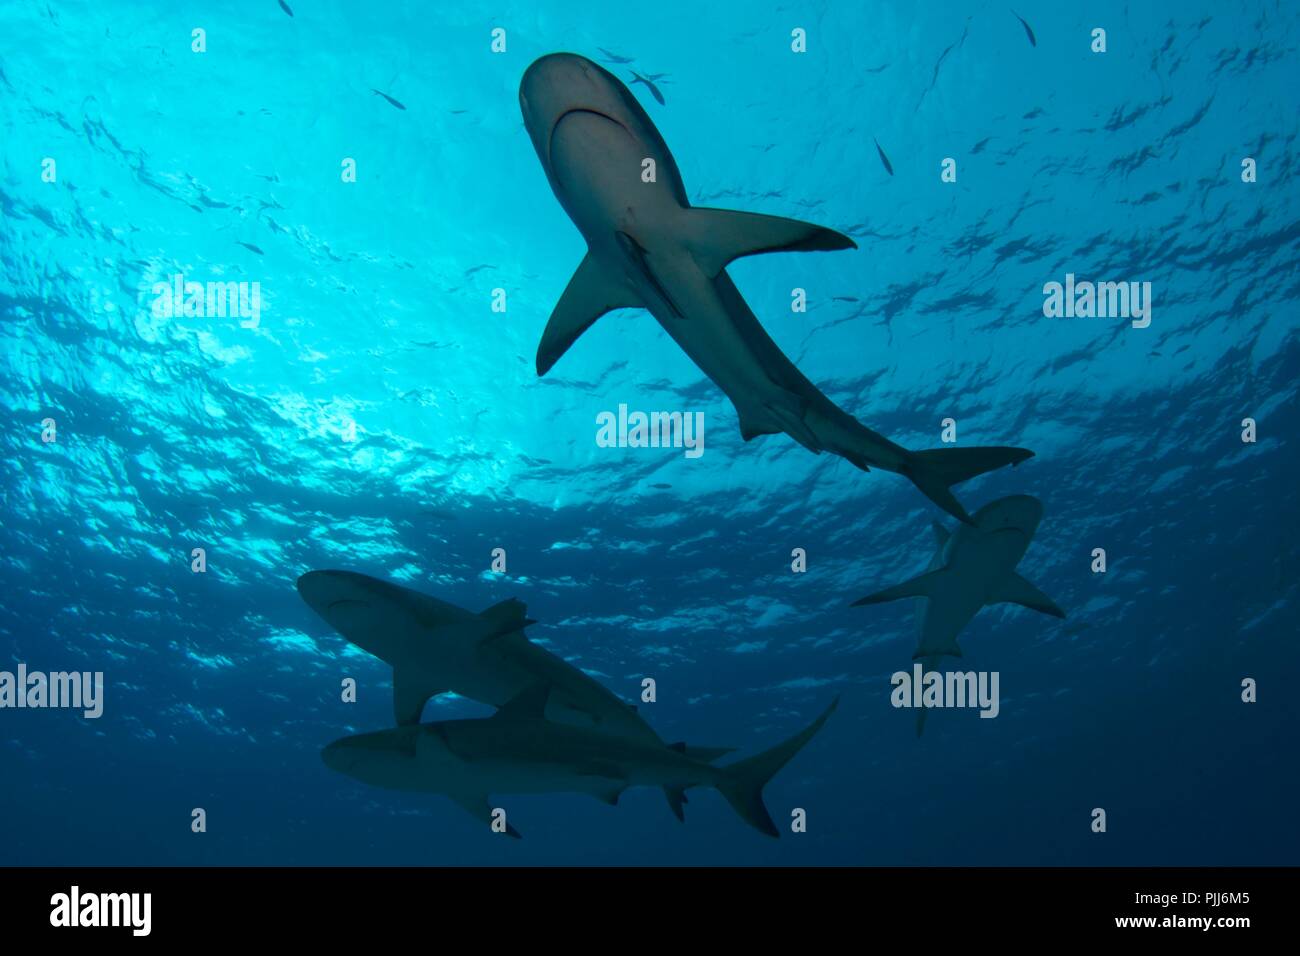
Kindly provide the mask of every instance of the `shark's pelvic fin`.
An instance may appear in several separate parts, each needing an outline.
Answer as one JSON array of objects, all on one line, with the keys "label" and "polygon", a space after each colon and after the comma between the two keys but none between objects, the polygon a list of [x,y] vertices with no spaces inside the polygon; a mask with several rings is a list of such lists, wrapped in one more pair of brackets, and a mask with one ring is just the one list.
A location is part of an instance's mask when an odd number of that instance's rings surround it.
[{"label": "shark's pelvic fin", "polygon": [[1036,611],[1063,619],[1067,615],[1052,599],[1031,583],[1017,573],[1013,572],[1005,580],[1001,582],[985,603],[989,604],[1006,603],[1014,603]]},{"label": "shark's pelvic fin", "polygon": [[747,823],[769,836],[778,837],[779,833],[763,802],[762,791],[767,782],[804,747],[821,728],[840,702],[837,696],[829,707],[811,724],[797,735],[758,755],[720,768],[725,773],[716,786],[733,808]]},{"label": "shark's pelvic fin", "polygon": [[911,480],[919,490],[945,511],[967,524],[973,525],[973,520],[949,489],[953,485],[1005,465],[1016,465],[1034,455],[1027,449],[999,446],[967,448],[937,449],[909,452],[907,461],[899,471]]},{"label": "shark's pelvic fin", "polygon": [[853,607],[882,603],[909,597],[932,597],[948,578],[949,572],[943,567],[920,575],[902,583],[860,599],[852,603]]},{"label": "shark's pelvic fin", "polygon": [[[485,794],[447,794],[451,799],[479,821],[490,825],[494,822],[493,809],[489,796]],[[522,839],[521,834],[506,820],[506,833],[516,839]]]},{"label": "shark's pelvic fin", "polygon": [[663,789],[668,803],[672,812],[679,822],[685,822],[684,817],[684,804],[687,802],[685,793],[683,789],[675,787],[665,786]]},{"label": "shark's pelvic fin", "polygon": [[417,724],[427,701],[432,697],[445,692],[447,688],[432,688],[414,677],[407,671],[394,668],[393,675],[394,701],[394,718],[399,726]]},{"label": "shark's pelvic fin", "polygon": [[611,806],[616,806],[622,793],[626,788],[626,784],[621,783],[612,785],[607,789],[591,792],[594,797],[604,803]]},{"label": "shark's pelvic fin", "polygon": [[544,719],[544,715],[551,691],[551,685],[547,682],[539,682],[526,688],[501,706],[491,719],[507,719],[539,720]]},{"label": "shark's pelvic fin", "polygon": [[804,419],[806,401],[794,392],[779,390],[773,401],[746,409],[737,408],[742,439],[748,441],[755,437],[770,434],[784,433],[815,454],[820,454],[823,449],[822,444]]},{"label": "shark's pelvic fin", "polygon": [[684,210],[687,227],[687,245],[697,264],[710,278],[714,278],[732,261],[739,257],[761,253],[793,251],[827,251],[857,248],[853,239],[836,231],[801,221],[768,215],[735,211],[692,207]]},{"label": "shark's pelvic fin", "polygon": [[555,308],[543,333],[536,359],[537,375],[545,375],[581,334],[606,312],[620,308],[644,307],[644,303],[638,301],[632,290],[615,276],[602,269],[592,255],[588,252],[571,279]]}]

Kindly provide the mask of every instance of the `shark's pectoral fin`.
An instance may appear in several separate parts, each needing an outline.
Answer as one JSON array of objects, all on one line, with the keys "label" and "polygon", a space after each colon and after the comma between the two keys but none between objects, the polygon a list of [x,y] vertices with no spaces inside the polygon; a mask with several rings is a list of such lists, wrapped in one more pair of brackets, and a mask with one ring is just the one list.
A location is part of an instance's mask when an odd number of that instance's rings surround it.
[{"label": "shark's pectoral fin", "polygon": [[948,578],[949,572],[942,568],[926,573],[899,584],[853,602],[852,607],[882,603],[908,597],[920,597],[933,598]]},{"label": "shark's pectoral fin", "polygon": [[736,748],[724,747],[715,747],[693,746],[683,744],[684,749],[682,752],[687,756],[693,759],[707,763],[711,763],[722,757],[734,752]]},{"label": "shark's pectoral fin", "polygon": [[536,359],[538,376],[544,375],[587,328],[608,311],[620,308],[644,307],[629,287],[616,276],[602,268],[589,252],[585,257],[568,284],[553,312],[543,333]]},{"label": "shark's pectoral fin", "polygon": [[1013,572],[1005,580],[1000,583],[986,601],[985,604],[1014,603],[1059,618],[1065,618],[1066,614],[1054,601],[1035,586],[1017,573]]},{"label": "shark's pectoral fin", "polygon": [[491,719],[509,719],[542,720],[550,696],[551,686],[549,682],[541,682],[529,686],[501,706]]},{"label": "shark's pectoral fin", "polygon": [[794,251],[826,251],[856,248],[856,243],[849,237],[833,230],[796,220],[754,213],[692,207],[686,210],[687,244],[696,263],[710,278],[715,277],[735,258],[760,253]]},{"label": "shark's pectoral fin", "polygon": [[[476,819],[491,826],[496,822],[495,809],[492,805],[488,793],[454,793],[447,795],[458,805]],[[522,839],[521,835],[506,819],[506,834],[516,839]]]},{"label": "shark's pectoral fin", "polygon": [[394,717],[398,726],[415,724],[419,722],[425,703],[432,697],[445,692],[447,688],[434,688],[408,671],[394,668],[393,675],[394,703]]}]

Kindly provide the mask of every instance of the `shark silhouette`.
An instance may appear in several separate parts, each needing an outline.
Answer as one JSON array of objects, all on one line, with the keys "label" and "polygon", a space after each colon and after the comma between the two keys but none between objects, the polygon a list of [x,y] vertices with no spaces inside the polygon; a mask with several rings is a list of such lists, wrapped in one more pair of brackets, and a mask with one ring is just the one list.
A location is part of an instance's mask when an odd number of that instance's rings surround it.
[{"label": "shark silhouette", "polygon": [[[923,671],[936,670],[942,656],[963,656],[956,638],[983,606],[1010,602],[1063,619],[1066,615],[1049,597],[1015,571],[1044,515],[1040,500],[1019,494],[994,501],[977,510],[972,525],[960,526],[952,535],[938,523],[934,524],[937,549],[925,573],[852,603],[856,607],[911,597],[918,599],[919,643],[912,659],[924,659]],[[927,711],[924,707],[918,713],[917,736],[922,733]]]},{"label": "shark silhouette", "polygon": [[[751,213],[691,207],[675,159],[647,114],[622,82],[590,59],[559,52],[539,58],[524,72],[519,95],[523,119],[554,193],[587,242],[588,251],[562,295],[543,333],[536,359],[538,375],[544,375],[587,328],[606,312],[621,308],[646,308],[702,371],[727,395],[737,410],[743,439],[783,432],[814,453],[832,452],[865,471],[875,467],[904,475],[941,508],[968,524],[971,518],[949,490],[952,485],[1007,464],[1015,465],[1033,455],[1023,448],[994,447],[909,451],[861,424],[822,394],[783,354],[748,307],[724,268],[736,258],[766,252],[856,249],[853,239],[832,230],[796,220]],[[654,160],[656,175],[651,183],[641,179],[645,161]]]},{"label": "shark silhouette", "polygon": [[[478,614],[396,584],[351,571],[320,570],[307,572],[297,580],[297,589],[306,603],[344,638],[393,666],[394,716],[399,725],[416,724],[429,698],[448,691],[498,707],[528,687],[544,680],[551,689],[547,714],[553,720],[585,724],[608,733],[663,746],[663,741],[637,711],[588,675],[526,638],[522,630],[535,622],[526,617],[526,606],[516,599],[505,600]],[[728,748],[699,748],[673,744],[698,759],[712,760],[731,752]]]},{"label": "shark silhouette", "polygon": [[[658,786],[670,795],[670,802],[679,810],[687,789],[704,786],[716,788],[746,822],[768,836],[779,836],[762,798],[763,787],[820,729],[838,703],[838,698],[809,726],[789,740],[753,757],[719,768],[671,747],[546,720],[550,686],[539,684],[525,689],[490,718],[435,722],[346,737],[325,746],[321,756],[328,767],[367,784],[391,789],[445,794],[481,822],[493,823],[492,794],[586,793],[614,806],[622,792],[632,786]],[[507,832],[518,838],[519,832],[507,821]]]}]

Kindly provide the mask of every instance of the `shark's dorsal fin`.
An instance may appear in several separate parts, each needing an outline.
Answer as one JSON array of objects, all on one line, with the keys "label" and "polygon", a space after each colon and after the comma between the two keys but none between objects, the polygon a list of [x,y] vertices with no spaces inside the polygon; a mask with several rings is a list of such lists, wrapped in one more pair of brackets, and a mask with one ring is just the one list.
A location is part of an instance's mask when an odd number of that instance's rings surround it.
[{"label": "shark's dorsal fin", "polygon": [[793,251],[825,251],[857,248],[855,241],[836,231],[793,219],[746,212],[692,207],[685,210],[687,226],[686,244],[699,267],[711,278],[716,277],[734,258],[761,253]]},{"label": "shark's dorsal fin", "polygon": [[589,252],[584,258],[569,282],[554,310],[542,335],[536,359],[537,375],[545,375],[580,335],[605,313],[614,309],[643,307],[634,294],[622,281],[602,268]]},{"label": "shark's dorsal fin", "polygon": [[1066,614],[1054,601],[1035,586],[1017,573],[1012,572],[1007,578],[997,584],[985,603],[990,605],[1000,603],[1014,603],[1059,618],[1065,618]]},{"label": "shark's dorsal fin", "polygon": [[544,715],[551,690],[550,682],[539,682],[524,689],[500,707],[491,719],[510,719],[539,720],[544,719]]},{"label": "shark's dorsal fin", "polygon": [[393,675],[394,703],[394,715],[396,723],[400,726],[418,723],[424,707],[429,698],[445,692],[446,688],[431,688],[414,677],[407,671],[394,668]]},{"label": "shark's dorsal fin", "polygon": [[900,584],[855,601],[851,606],[861,606],[882,603],[908,597],[933,597],[938,589],[946,580],[950,573],[945,567],[920,575]]},{"label": "shark's dorsal fin", "polygon": [[951,534],[944,526],[937,521],[932,521],[932,526],[938,550],[942,551],[949,541]]},{"label": "shark's dorsal fin", "polygon": [[499,636],[519,630],[536,622],[526,616],[527,607],[525,603],[515,598],[510,598],[492,606],[479,613],[479,617],[490,624],[490,637]]}]

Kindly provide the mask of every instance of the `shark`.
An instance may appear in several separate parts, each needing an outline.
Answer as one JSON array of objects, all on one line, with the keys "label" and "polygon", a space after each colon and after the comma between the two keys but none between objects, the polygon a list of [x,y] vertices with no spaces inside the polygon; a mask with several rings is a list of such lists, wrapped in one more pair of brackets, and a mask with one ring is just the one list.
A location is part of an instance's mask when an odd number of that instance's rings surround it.
[{"label": "shark", "polygon": [[[536,59],[524,72],[518,93],[524,123],[553,192],[587,243],[587,252],[560,297],[541,336],[536,358],[537,375],[544,376],[587,329],[610,310],[645,308],[692,361],[725,393],[737,411],[743,440],[782,432],[813,453],[831,452],[865,471],[873,467],[905,476],[939,507],[967,524],[971,518],[950,490],[951,486],[1004,465],[1016,465],[1034,453],[1010,446],[908,450],[870,429],[833,403],[794,366],[764,329],[725,270],[738,257],[773,252],[857,249],[854,240],[838,231],[801,221],[756,213],[691,206],[675,158],[646,112],[619,78],[585,57],[559,52]],[[645,176],[652,160],[655,176]]]},{"label": "shark", "polygon": [[[524,689],[489,718],[426,723],[343,737],[322,749],[325,766],[366,784],[389,789],[446,795],[482,823],[494,823],[493,794],[581,793],[613,806],[628,787],[647,786],[663,788],[678,808],[690,787],[716,788],[745,822],[769,837],[780,836],[761,796],[766,783],[813,738],[836,708],[838,698],[803,731],[761,754],[720,767],[669,747],[546,719],[551,688],[543,682]],[[520,834],[507,819],[505,832],[519,839]]]},{"label": "shark", "polygon": [[[1016,571],[1044,515],[1041,501],[1028,495],[1014,495],[990,502],[976,512],[971,525],[960,525],[953,534],[936,521],[933,525],[936,550],[925,572],[904,582],[855,601],[852,607],[871,605],[907,598],[916,598],[919,638],[912,660],[924,660],[923,672],[937,670],[942,656],[963,656],[957,637],[984,606],[1009,602],[1062,619],[1067,614],[1050,598]],[[924,706],[918,713],[917,734],[922,734],[927,710]]]},{"label": "shark", "polygon": [[[533,624],[524,603],[512,597],[477,613],[397,584],[356,572],[340,570],[312,570],[300,576],[296,587],[303,600],[327,623],[354,644],[393,667],[394,719],[399,726],[418,724],[428,699],[448,691],[498,708],[530,686],[544,680],[550,688],[547,715],[551,720],[589,725],[605,733],[663,746],[664,742],[632,705],[624,702],[587,674],[525,637],[524,629]],[[698,759],[713,760],[732,752],[729,748],[692,747],[679,743],[670,745]]]}]

